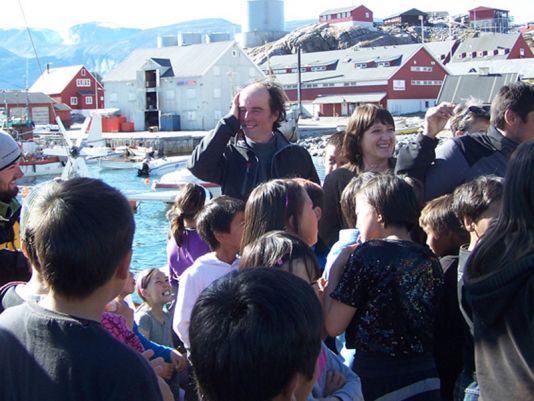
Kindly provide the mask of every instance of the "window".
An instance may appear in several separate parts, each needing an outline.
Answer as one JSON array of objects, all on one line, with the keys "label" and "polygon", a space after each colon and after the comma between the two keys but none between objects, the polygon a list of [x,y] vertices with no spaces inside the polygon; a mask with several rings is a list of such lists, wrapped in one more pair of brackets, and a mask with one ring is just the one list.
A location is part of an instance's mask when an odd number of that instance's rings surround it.
[{"label": "window", "polygon": [[76,86],[79,87],[90,87],[91,85],[91,80],[89,79],[76,79]]},{"label": "window", "polygon": [[70,100],[70,104],[76,106],[74,105],[78,105],[78,101],[77,97],[71,97]]},{"label": "window", "polygon": [[196,112],[194,111],[188,111],[187,114],[187,119],[188,121],[192,121],[196,120]]},{"label": "window", "polygon": [[370,18],[369,14],[367,11],[365,14],[365,18]]},{"label": "window", "polygon": [[[116,93],[108,93],[108,98],[110,102],[117,102],[118,100],[118,94]],[[131,93],[129,94],[132,95],[133,95],[135,100],[135,94]]]},{"label": "window", "polygon": [[91,96],[85,96],[85,104],[88,105],[92,105],[93,103],[93,97]]},{"label": "window", "polygon": [[86,71],[87,70],[83,69],[81,71],[81,76],[86,76]]},{"label": "window", "polygon": [[194,99],[196,97],[196,93],[195,89],[187,89],[186,95],[188,99]]},{"label": "window", "polygon": [[396,91],[404,91],[405,89],[405,80],[393,80],[393,90]]},{"label": "window", "polygon": [[135,93],[131,92],[128,95],[128,101],[134,101],[136,100],[136,96]]},{"label": "window", "polygon": [[414,72],[432,72],[433,68],[432,67],[422,66],[411,66],[411,71]]}]

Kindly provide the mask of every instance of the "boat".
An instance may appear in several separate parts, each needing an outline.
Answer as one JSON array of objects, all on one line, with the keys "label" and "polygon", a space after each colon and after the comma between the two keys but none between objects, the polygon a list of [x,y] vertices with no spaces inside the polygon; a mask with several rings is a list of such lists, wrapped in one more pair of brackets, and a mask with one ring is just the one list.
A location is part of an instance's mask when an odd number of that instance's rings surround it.
[{"label": "boat", "polygon": [[157,191],[160,190],[166,190],[181,189],[185,184],[192,183],[198,184],[210,191],[211,195],[215,197],[221,195],[221,188],[219,184],[209,182],[201,180],[194,176],[188,169],[184,167],[175,171],[162,175],[160,179],[152,182],[152,189]]},{"label": "boat", "polygon": [[144,177],[153,176],[162,176],[168,173],[182,169],[185,169],[190,156],[172,156],[168,157],[165,157],[153,159],[146,158],[140,165],[138,171],[138,176]]},{"label": "boat", "polygon": [[139,169],[142,159],[137,157],[112,156],[107,156],[105,157],[98,158],[98,163],[101,170],[111,169],[111,170],[134,169]]},{"label": "boat", "polygon": [[26,177],[48,176],[57,176],[61,175],[65,165],[65,163],[60,160],[59,157],[42,155],[43,154],[37,143],[33,141],[22,141],[20,143],[22,156],[21,157],[19,166]]}]

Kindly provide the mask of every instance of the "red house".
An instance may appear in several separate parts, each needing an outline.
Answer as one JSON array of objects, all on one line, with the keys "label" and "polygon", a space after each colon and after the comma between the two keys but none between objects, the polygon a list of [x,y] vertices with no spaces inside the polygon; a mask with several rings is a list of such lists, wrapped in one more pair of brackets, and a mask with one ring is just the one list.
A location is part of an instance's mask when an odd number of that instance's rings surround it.
[{"label": "red house", "polygon": [[48,95],[58,102],[66,104],[72,109],[78,111],[82,114],[87,114],[92,110],[104,108],[104,88],[88,70],[83,65],[55,68],[47,68],[46,70],[31,87],[29,91],[42,92]]},{"label": "red house", "polygon": [[322,23],[337,24],[347,26],[361,26],[369,29],[373,29],[373,12],[364,5],[348,7],[327,10],[321,13],[319,17],[319,22]]},{"label": "red house", "polygon": [[508,32],[509,24],[509,11],[481,6],[473,9],[469,10],[469,18],[470,26],[484,31],[504,33]]},{"label": "red house", "polygon": [[466,39],[460,44],[454,53],[452,62],[466,62],[490,60],[507,60],[523,58],[533,58],[534,54],[525,40],[522,34],[488,33],[482,33],[479,37]]},{"label": "red house", "polygon": [[0,91],[0,113],[6,118],[7,122],[19,120],[32,123],[36,125],[56,124],[56,117],[59,116],[66,127],[70,127],[71,123],[70,108],[67,106],[56,101],[43,93],[20,91]]},{"label": "red house", "polygon": [[[404,114],[423,111],[434,105],[444,79],[447,73],[442,64],[421,44],[368,48],[358,48],[302,54],[301,67],[301,98],[304,106],[315,115],[332,116],[349,116],[356,106],[362,103],[378,103],[394,114]],[[270,61],[260,66],[266,73],[273,72],[277,81],[283,86],[290,100],[295,101],[297,97],[297,56],[293,55],[271,56]]]}]

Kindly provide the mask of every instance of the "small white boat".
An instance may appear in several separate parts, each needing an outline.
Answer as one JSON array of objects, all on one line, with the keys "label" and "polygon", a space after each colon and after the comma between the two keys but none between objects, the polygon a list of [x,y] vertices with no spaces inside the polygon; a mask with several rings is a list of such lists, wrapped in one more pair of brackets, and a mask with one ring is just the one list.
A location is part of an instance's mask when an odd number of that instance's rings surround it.
[{"label": "small white boat", "polygon": [[165,190],[180,189],[188,183],[193,183],[201,185],[211,193],[215,197],[221,195],[221,188],[219,184],[204,181],[196,178],[187,168],[184,168],[162,175],[160,180],[155,180],[152,185],[153,190],[159,191],[160,190]]},{"label": "small white boat", "polygon": [[141,161],[139,158],[127,157],[129,158],[122,157],[118,157],[107,157],[99,158],[98,161],[99,166],[101,170],[109,169],[113,170],[132,169],[138,169]]},{"label": "small white boat", "polygon": [[140,176],[162,176],[168,173],[183,169],[186,169],[187,163],[191,156],[172,156],[170,157],[165,157],[154,159],[146,160],[141,163],[139,167],[138,174]]},{"label": "small white boat", "polygon": [[56,157],[51,157],[35,158],[31,156],[26,156],[21,159],[19,166],[22,171],[26,177],[46,176],[48,175],[53,176],[57,176],[61,175],[65,165],[66,164],[62,162]]}]

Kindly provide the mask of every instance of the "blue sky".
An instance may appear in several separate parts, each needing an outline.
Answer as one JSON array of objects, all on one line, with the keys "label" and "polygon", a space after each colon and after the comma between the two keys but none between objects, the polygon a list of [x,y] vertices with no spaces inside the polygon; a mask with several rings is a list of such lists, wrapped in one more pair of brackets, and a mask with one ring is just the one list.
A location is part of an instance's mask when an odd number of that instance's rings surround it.
[{"label": "blue sky", "polygon": [[[220,17],[236,23],[241,23],[245,16],[246,0],[199,0],[195,1],[171,0],[157,0],[150,2],[143,2],[136,0],[55,0],[51,1],[37,0],[2,0],[2,28],[23,27],[24,21],[19,4],[21,4],[30,27],[54,29],[65,34],[70,26],[81,23],[99,21],[119,26],[145,28],[166,25],[192,19]],[[454,14],[460,13],[479,6],[487,6],[510,10],[510,14],[519,22],[534,21],[534,6],[527,6],[532,0],[484,0],[480,1],[468,0],[450,0],[445,3],[422,0],[402,1],[394,0],[370,1],[364,2],[345,0],[285,0],[285,19],[289,20],[318,18],[319,13],[327,9],[364,4],[374,12],[375,17],[382,18],[413,7],[426,11],[448,11]]]}]

